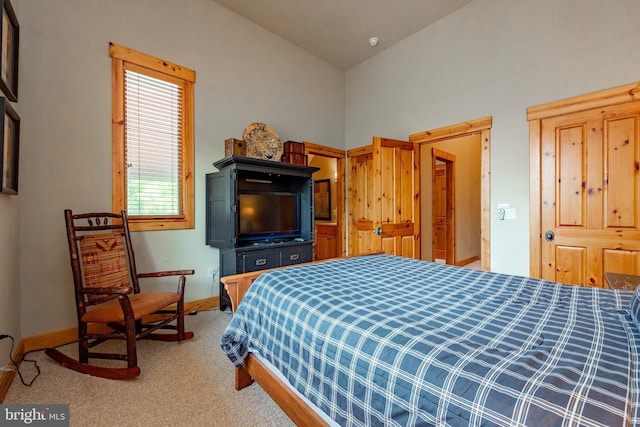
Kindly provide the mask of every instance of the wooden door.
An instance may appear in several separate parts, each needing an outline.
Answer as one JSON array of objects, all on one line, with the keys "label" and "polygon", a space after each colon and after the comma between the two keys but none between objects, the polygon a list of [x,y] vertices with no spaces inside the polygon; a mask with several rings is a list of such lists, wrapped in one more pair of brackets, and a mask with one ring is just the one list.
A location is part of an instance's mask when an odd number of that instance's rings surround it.
[{"label": "wooden door", "polygon": [[446,260],[446,249],[447,245],[446,234],[447,229],[446,212],[447,195],[446,178],[446,164],[442,163],[437,163],[434,171],[432,209],[432,217],[433,231],[432,231],[434,246],[433,254],[435,259]]},{"label": "wooden door", "polygon": [[[444,259],[446,264],[456,265],[456,239],[455,206],[456,193],[455,192],[455,169],[456,155],[433,147],[431,156],[433,180],[432,187],[432,222],[434,226],[432,237],[433,239],[432,254],[436,254],[436,258]],[[440,172],[442,176],[440,185],[436,184],[439,163],[441,165]],[[438,253],[438,247],[442,248]]]},{"label": "wooden door", "polygon": [[349,213],[349,254],[354,255],[381,251],[385,253],[420,259],[419,196],[419,178],[418,165],[419,150],[414,149],[414,144],[410,142],[374,137],[372,145],[347,151],[349,167],[348,209]]},{"label": "wooden door", "polygon": [[316,221],[315,247],[314,260],[320,260],[338,257],[338,228],[336,224],[320,223]]},{"label": "wooden door", "polygon": [[543,119],[539,122],[540,146],[540,222],[541,226],[540,267],[541,278],[565,283],[606,288],[603,277],[605,271],[632,274],[640,274],[640,177],[638,169],[640,162],[640,101],[586,110]]}]

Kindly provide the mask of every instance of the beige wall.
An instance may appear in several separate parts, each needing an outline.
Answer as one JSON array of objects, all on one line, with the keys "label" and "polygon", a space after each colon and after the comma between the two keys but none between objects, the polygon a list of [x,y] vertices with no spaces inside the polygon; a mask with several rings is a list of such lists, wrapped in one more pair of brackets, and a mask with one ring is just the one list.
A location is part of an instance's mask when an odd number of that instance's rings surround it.
[{"label": "beige wall", "polygon": [[[15,198],[0,197],[0,238],[0,267],[4,266],[0,288],[0,334],[9,330],[19,338],[76,326],[70,270],[62,210],[88,211],[111,210],[111,79],[108,46],[110,41],[195,69],[195,190],[196,226],[194,230],[135,233],[134,240],[140,271],[194,267],[197,275],[187,278],[186,300],[195,300],[219,294],[217,283],[205,276],[208,267],[218,267],[218,250],[205,245],[205,174],[216,170],[211,164],[224,156],[224,139],[240,138],[246,125],[258,121],[271,125],[283,140],[309,140],[336,148],[344,146],[344,73],[210,0],[66,0],[59,2],[20,0],[20,88],[19,111],[22,120],[20,170],[20,195]],[[162,286],[175,287],[172,280]]]},{"label": "beige wall", "polygon": [[[402,140],[412,134],[490,116],[494,117],[491,132],[491,226],[490,235],[491,269],[499,272],[529,275],[529,131],[526,115],[527,107],[639,81],[640,57],[637,52],[640,29],[636,19],[640,14],[640,0],[475,0],[466,6],[347,71],[346,76],[346,147],[353,148],[368,144],[373,134]],[[516,220],[498,221],[496,213],[497,203],[509,203],[516,211]]]},{"label": "beige wall", "polygon": [[[18,197],[0,194],[0,304],[0,334],[8,334],[16,338],[20,338],[20,291],[19,258],[20,243],[19,236],[19,204]],[[0,340],[0,365],[4,365],[8,360],[8,356],[11,346],[10,339]]]},{"label": "beige wall", "polygon": [[479,257],[481,253],[480,225],[481,211],[480,198],[481,158],[481,143],[480,134],[452,139],[429,144],[420,145],[421,233],[421,241],[422,259],[432,260],[432,148],[436,148],[442,151],[455,155],[455,244],[456,262],[474,257]]},{"label": "beige wall", "polygon": [[[19,233],[21,224],[20,217],[20,196],[0,194],[0,334],[9,334],[18,341],[21,337],[20,318],[20,285],[19,262],[20,242]],[[0,367],[8,361],[8,355],[11,348],[11,343],[9,339],[5,339],[0,342]],[[21,0],[11,0],[19,22],[20,22],[20,12]],[[12,103],[16,112],[20,114],[20,105]]]}]

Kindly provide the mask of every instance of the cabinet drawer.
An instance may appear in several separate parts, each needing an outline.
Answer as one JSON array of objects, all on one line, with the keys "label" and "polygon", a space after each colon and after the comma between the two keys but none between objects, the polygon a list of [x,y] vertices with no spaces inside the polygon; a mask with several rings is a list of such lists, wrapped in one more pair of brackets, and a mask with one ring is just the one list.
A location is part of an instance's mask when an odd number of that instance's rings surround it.
[{"label": "cabinet drawer", "polygon": [[242,272],[249,272],[266,269],[277,267],[279,266],[279,255],[278,251],[266,250],[262,250],[258,251],[250,251],[240,254],[239,255],[238,260],[242,268]]},{"label": "cabinet drawer", "polygon": [[304,245],[302,246],[297,246],[285,248],[282,248],[281,253],[281,265],[284,266],[296,264],[306,262],[312,261],[312,245]]}]

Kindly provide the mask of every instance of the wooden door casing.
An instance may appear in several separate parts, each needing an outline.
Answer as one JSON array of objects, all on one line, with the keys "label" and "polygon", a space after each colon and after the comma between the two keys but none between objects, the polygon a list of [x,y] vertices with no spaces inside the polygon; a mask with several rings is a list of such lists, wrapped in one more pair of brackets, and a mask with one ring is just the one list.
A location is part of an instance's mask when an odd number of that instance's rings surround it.
[{"label": "wooden door casing", "polygon": [[[532,217],[531,275],[564,283],[601,287],[605,287],[604,271],[637,275],[640,270],[640,177],[638,169],[640,162],[640,102],[636,100],[638,86],[616,89],[550,104],[547,112],[540,106],[529,110],[532,164]],[[611,93],[616,90],[621,93],[617,96]],[[574,105],[583,105],[582,110]]]}]

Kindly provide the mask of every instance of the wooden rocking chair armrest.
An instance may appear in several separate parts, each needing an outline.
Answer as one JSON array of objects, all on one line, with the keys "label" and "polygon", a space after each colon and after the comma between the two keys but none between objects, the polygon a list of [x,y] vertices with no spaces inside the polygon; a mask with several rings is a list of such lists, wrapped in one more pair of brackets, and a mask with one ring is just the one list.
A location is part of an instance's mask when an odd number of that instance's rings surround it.
[{"label": "wooden rocking chair armrest", "polygon": [[172,270],[174,271],[169,271],[146,273],[141,273],[137,274],[137,278],[155,278],[169,276],[179,276],[178,283],[177,292],[183,299],[184,295],[184,290],[186,282],[186,275],[191,275],[196,272],[193,270]]},{"label": "wooden rocking chair armrest", "polygon": [[132,289],[129,285],[124,287],[100,287],[84,288],[79,292],[86,294],[101,294],[122,295],[127,295],[132,293]]},{"label": "wooden rocking chair armrest", "polygon": [[147,273],[138,273],[137,276],[139,278],[153,278],[171,276],[176,276],[193,275],[195,270],[174,270],[172,271],[153,272]]}]

